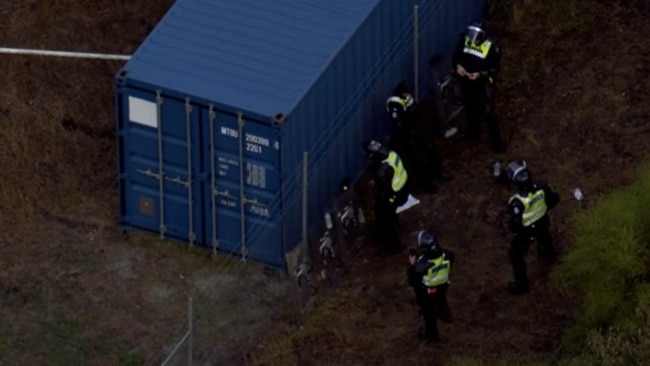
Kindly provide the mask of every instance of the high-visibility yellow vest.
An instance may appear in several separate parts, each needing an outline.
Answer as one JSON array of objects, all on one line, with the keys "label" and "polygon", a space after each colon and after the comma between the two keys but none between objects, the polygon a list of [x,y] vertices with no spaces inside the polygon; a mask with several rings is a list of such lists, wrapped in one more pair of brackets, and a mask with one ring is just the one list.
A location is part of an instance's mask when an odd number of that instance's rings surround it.
[{"label": "high-visibility yellow vest", "polygon": [[393,171],[393,175],[392,179],[391,184],[393,191],[398,192],[403,188],[407,181],[407,173],[401,160],[398,154],[391,150],[387,158],[382,161],[386,163],[392,167]]},{"label": "high-visibility yellow vest", "polygon": [[408,97],[402,98],[398,96],[392,96],[387,99],[386,105],[387,111],[390,111],[390,106],[389,108],[390,103],[396,103],[400,104],[403,108],[404,111],[413,106],[414,102],[413,98],[409,95],[407,96]]},{"label": "high-visibility yellow vest", "polygon": [[545,191],[541,189],[537,191],[529,193],[525,197],[518,194],[513,195],[509,200],[509,203],[516,199],[520,201],[524,206],[524,211],[522,217],[522,225],[526,227],[530,226],[544,216],[547,211],[547,207],[545,199]]},{"label": "high-visibility yellow vest", "polygon": [[423,278],[423,284],[428,287],[434,287],[442,285],[447,283],[449,279],[450,267],[450,261],[443,255],[438,258],[434,259],[428,261],[431,265],[426,274]]},{"label": "high-visibility yellow vest", "polygon": [[482,59],[486,58],[493,43],[489,40],[484,41],[481,45],[477,46],[472,43],[468,37],[465,37],[465,43],[463,52],[477,57]]}]

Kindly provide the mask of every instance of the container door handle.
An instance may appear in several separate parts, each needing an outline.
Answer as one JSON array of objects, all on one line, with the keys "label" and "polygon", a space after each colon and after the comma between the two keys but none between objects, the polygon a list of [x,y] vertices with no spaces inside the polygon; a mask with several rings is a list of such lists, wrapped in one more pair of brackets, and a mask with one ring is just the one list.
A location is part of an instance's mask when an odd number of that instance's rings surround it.
[{"label": "container door handle", "polygon": [[220,196],[225,197],[231,199],[236,199],[236,197],[230,194],[228,190],[220,191],[214,188],[213,193],[216,196]]},{"label": "container door handle", "polygon": [[150,169],[149,168],[145,170],[139,169],[136,170],[137,172],[146,176],[156,178],[154,179],[160,180],[161,178],[161,174],[156,173]]},{"label": "container door handle", "polygon": [[173,178],[169,178],[165,177],[165,180],[172,182],[185,187],[188,187],[189,185],[188,181],[183,180],[179,177],[181,176],[177,176]]}]

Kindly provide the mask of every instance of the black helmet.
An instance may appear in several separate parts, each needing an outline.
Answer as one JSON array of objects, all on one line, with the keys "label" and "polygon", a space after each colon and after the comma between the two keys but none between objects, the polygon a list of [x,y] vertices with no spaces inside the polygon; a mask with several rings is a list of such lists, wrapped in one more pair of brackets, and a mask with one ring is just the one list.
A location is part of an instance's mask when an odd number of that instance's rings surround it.
[{"label": "black helmet", "polygon": [[401,96],[410,95],[411,95],[411,89],[409,84],[406,80],[402,80],[395,88],[393,91],[393,95]]},{"label": "black helmet", "polygon": [[362,144],[362,148],[364,152],[369,158],[382,160],[388,157],[388,152],[386,147],[382,145],[379,141],[372,139],[374,140],[367,140]]},{"label": "black helmet", "polygon": [[433,234],[428,231],[424,230],[420,230],[417,234],[417,241],[418,247],[422,250],[423,254],[429,258],[439,258],[442,254],[442,250],[439,244],[437,237]]},{"label": "black helmet", "polygon": [[486,40],[487,36],[482,22],[472,22],[467,28],[467,32],[466,35],[470,42],[475,45],[480,45]]},{"label": "black helmet", "polygon": [[521,184],[529,182],[531,179],[531,175],[528,169],[524,160],[520,160],[518,161],[513,161],[508,164],[507,171],[508,178],[513,182],[517,184]]}]

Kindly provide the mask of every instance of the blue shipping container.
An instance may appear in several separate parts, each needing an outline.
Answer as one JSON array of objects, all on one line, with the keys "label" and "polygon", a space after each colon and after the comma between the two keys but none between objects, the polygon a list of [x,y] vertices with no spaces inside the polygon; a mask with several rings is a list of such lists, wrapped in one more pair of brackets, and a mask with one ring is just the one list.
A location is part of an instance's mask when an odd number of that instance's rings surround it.
[{"label": "blue shipping container", "polygon": [[[116,118],[118,134],[118,165],[121,224],[128,228],[140,228],[223,252],[248,257],[276,267],[285,267],[285,255],[301,242],[303,154],[308,155],[308,224],[317,223],[334,198],[338,182],[346,176],[357,177],[366,163],[359,146],[366,138],[387,136],[389,129],[383,102],[400,79],[414,80],[415,53],[421,66],[434,54],[449,54],[465,25],[481,16],[484,0],[178,0],[116,76]],[[419,72],[419,91],[427,91],[431,83],[429,72]],[[414,24],[418,24],[418,53],[414,45]]]}]

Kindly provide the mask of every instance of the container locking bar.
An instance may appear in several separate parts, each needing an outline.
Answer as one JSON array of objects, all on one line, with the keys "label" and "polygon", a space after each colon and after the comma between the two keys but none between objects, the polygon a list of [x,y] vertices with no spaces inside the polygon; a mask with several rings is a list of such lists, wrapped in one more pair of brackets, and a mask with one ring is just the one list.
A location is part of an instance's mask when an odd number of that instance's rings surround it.
[{"label": "container locking bar", "polygon": [[156,92],[157,125],[158,159],[158,177],[157,177],[159,184],[159,201],[160,221],[159,228],[161,240],[165,238],[166,229],[165,222],[164,199],[164,180],[162,179],[164,176],[163,143],[162,122],[162,113],[161,108],[163,103],[163,99],[161,95],[161,90],[157,89]]},{"label": "container locking bar", "polygon": [[242,112],[238,112],[237,116],[238,132],[239,154],[239,166],[240,200],[240,212],[241,222],[240,226],[241,232],[241,248],[242,260],[246,261],[248,254],[248,250],[246,246],[246,236],[245,201],[246,199],[244,189],[244,162],[243,153],[244,149],[243,145],[244,137],[243,129],[244,125],[244,121]]},{"label": "container locking bar", "polygon": [[195,238],[195,234],[193,230],[193,212],[192,177],[192,156],[191,133],[191,120],[192,106],[189,98],[185,98],[186,131],[187,160],[187,181],[182,184],[187,187],[188,203],[188,229],[189,245],[191,248],[194,244]]},{"label": "container locking bar", "polygon": [[212,236],[212,244],[213,254],[216,254],[220,244],[218,239],[217,232],[216,209],[216,201],[215,197],[219,194],[216,188],[215,165],[214,127],[216,115],[213,104],[209,104],[209,127],[210,149],[210,166],[211,188],[213,194],[211,194],[211,214]]}]

